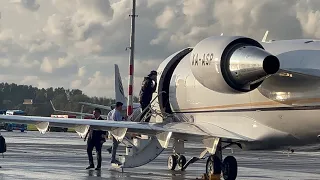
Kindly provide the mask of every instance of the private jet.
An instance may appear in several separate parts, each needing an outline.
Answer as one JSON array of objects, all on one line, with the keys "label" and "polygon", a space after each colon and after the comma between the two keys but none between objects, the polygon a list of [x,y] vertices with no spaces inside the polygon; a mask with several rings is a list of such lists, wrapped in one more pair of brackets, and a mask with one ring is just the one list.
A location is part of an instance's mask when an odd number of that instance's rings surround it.
[{"label": "private jet", "polygon": [[[320,125],[319,121],[320,105],[320,60],[320,44],[319,40],[307,39],[281,40],[260,42],[251,38],[243,36],[228,36],[224,35],[205,38],[193,47],[185,48],[169,56],[158,66],[157,91],[154,95],[151,108],[158,113],[152,116],[150,123],[141,122],[70,119],[66,120],[47,117],[0,115],[0,121],[7,122],[34,124],[40,132],[45,132],[49,125],[64,127],[74,127],[79,135],[83,136],[90,126],[95,129],[106,130],[110,131],[113,136],[125,144],[127,149],[126,154],[117,157],[122,164],[113,166],[121,168],[132,168],[144,165],[152,161],[168,147],[169,142],[173,141],[172,154],[168,158],[167,165],[170,170],[180,169],[184,170],[193,163],[202,159],[206,159],[206,176],[217,175],[222,175],[225,180],[232,180],[236,179],[238,171],[237,159],[233,156],[223,157],[223,150],[232,145],[247,150],[272,150],[293,146],[319,143]],[[188,153],[183,146],[186,141],[191,142],[202,142],[204,147],[203,152],[187,161],[184,155]],[[140,138],[133,138],[133,142],[129,144],[127,136],[133,133],[142,134]]]}]

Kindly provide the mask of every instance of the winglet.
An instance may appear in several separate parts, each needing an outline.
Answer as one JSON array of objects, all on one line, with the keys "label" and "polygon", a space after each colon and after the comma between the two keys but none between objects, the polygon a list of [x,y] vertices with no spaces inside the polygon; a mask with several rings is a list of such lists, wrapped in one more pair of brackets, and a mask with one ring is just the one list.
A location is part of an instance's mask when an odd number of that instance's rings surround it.
[{"label": "winglet", "polygon": [[57,111],[54,106],[51,100],[50,101],[50,102],[54,111]]},{"label": "winglet", "polygon": [[266,40],[269,32],[268,29],[265,33],[264,37],[262,38],[262,42],[266,42]]}]

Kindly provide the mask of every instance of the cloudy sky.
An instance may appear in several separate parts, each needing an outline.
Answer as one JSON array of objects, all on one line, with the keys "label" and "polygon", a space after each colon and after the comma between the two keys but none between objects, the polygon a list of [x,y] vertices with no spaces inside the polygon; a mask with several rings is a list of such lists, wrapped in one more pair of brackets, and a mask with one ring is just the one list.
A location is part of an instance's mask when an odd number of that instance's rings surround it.
[{"label": "cloudy sky", "polygon": [[[91,96],[99,96],[114,97],[114,63],[119,64],[123,82],[126,90],[127,83],[129,51],[124,50],[129,45],[130,23],[131,0],[125,0],[0,0],[0,7],[1,16],[0,23],[0,80],[4,82],[14,82],[20,84],[27,84],[46,88],[51,86],[55,87],[78,88]],[[214,35],[242,35],[261,40],[266,30],[270,31],[269,38],[276,39],[309,38],[320,38],[320,0],[314,0],[178,0],[137,0],[137,12],[139,16],[136,21],[135,81],[135,95],[139,90],[142,78],[151,70],[156,68],[168,56],[176,51],[188,46],[193,46],[202,39]]]}]

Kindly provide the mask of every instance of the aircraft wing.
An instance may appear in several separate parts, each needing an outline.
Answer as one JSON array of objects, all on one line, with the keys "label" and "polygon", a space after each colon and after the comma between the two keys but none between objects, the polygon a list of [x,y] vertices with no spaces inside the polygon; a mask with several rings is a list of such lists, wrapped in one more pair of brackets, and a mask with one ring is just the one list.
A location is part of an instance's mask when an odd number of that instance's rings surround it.
[{"label": "aircraft wing", "polygon": [[231,140],[229,139],[235,140],[250,141],[251,139],[242,136],[231,132],[217,126],[213,129],[209,129],[214,133],[208,134],[192,123],[181,122],[167,123],[153,123],[137,122],[125,121],[91,120],[78,119],[70,118],[66,119],[60,118],[42,117],[32,116],[5,115],[0,115],[0,121],[5,122],[13,123],[30,124],[34,124],[38,127],[45,129],[47,129],[42,126],[48,126],[63,127],[73,128],[81,126],[89,126],[94,129],[110,131],[119,128],[127,128],[127,133],[140,133],[146,135],[156,135],[160,133],[167,132],[172,132],[172,137],[181,137],[188,140],[192,140],[194,138],[219,137],[221,138]]},{"label": "aircraft wing", "polygon": [[96,104],[85,102],[79,102],[79,104],[87,105],[90,106],[103,109],[107,110],[111,110],[113,109],[109,106],[102,105]]}]

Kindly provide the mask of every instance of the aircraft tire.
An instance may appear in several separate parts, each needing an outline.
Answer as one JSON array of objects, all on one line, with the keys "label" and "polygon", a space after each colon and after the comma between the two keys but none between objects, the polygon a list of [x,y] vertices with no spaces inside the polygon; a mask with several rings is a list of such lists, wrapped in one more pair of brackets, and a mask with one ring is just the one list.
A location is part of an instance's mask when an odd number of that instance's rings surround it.
[{"label": "aircraft tire", "polygon": [[223,174],[223,178],[226,180],[235,180],[237,176],[238,166],[237,168],[237,163],[236,159],[232,156],[228,156],[224,159],[223,164],[223,170],[222,168]]},{"label": "aircraft tire", "polygon": [[178,162],[177,162],[179,169],[183,171],[184,169],[183,168],[185,165],[187,161],[185,156],[181,155],[180,155],[178,159]]},{"label": "aircraft tire", "polygon": [[206,173],[207,177],[211,177],[209,176],[213,175],[221,174],[221,163],[220,159],[216,156],[214,155],[210,155],[208,159],[206,165]]},{"label": "aircraft tire", "polygon": [[174,155],[172,155],[168,157],[167,166],[168,164],[168,169],[171,170],[175,170],[175,169],[177,165],[177,157]]}]

